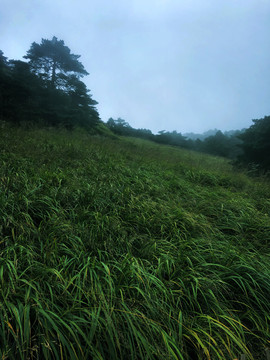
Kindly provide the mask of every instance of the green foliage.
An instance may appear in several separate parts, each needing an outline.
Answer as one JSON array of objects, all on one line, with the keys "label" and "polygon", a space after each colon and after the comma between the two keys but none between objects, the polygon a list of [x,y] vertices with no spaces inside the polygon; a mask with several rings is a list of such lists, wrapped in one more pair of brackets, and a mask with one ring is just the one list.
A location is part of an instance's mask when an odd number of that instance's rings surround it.
[{"label": "green foliage", "polygon": [[162,130],[163,131],[159,131],[159,136],[158,134],[155,138],[155,141],[158,143],[171,145],[183,147],[183,148],[188,147],[189,142],[187,140],[181,133],[177,133],[176,131],[170,132]]},{"label": "green foliage", "polygon": [[144,129],[135,129],[131,127],[129,123],[124,120],[120,118],[117,119],[109,118],[106,124],[107,127],[113,132],[118,135],[129,136],[153,140],[155,139],[155,137],[150,130]]},{"label": "green foliage", "polygon": [[251,170],[253,169],[261,171],[270,171],[270,156],[269,158],[270,150],[270,116],[266,116],[262,119],[253,120],[253,124],[242,134],[238,136],[243,142],[241,146],[243,150],[243,155],[238,158],[239,162],[243,164],[248,165]]},{"label": "green foliage", "polygon": [[65,45],[63,40],[59,40],[54,36],[52,40],[42,39],[40,44],[33,42],[30,49],[27,51],[27,55],[23,58],[30,59],[29,63],[34,73],[40,76],[42,80],[50,84],[52,88],[57,88],[64,89],[69,79],[69,74],[75,74],[77,78],[88,74],[82,64],[78,60],[80,56],[71,53],[69,48]]},{"label": "green foliage", "polygon": [[207,137],[204,141],[199,143],[197,146],[198,146],[198,150],[214,155],[220,156],[232,159],[237,158],[235,157],[241,153],[240,147],[241,141],[235,135],[233,136],[228,136],[224,135],[221,131],[216,131],[218,132],[214,135]]},{"label": "green foliage", "polygon": [[195,140],[189,139],[176,131],[175,130],[171,132],[163,130],[158,132],[158,135],[153,135],[151,131],[146,129],[134,129],[124,120],[120,118],[116,120],[110,118],[106,124],[109,129],[118,135],[129,136],[151,140],[160,144],[172,145],[173,146],[178,146],[182,148],[189,149],[214,155],[234,159],[242,153],[242,152],[239,146],[242,142],[237,136],[241,131],[234,131],[232,135],[224,135],[221,131],[217,131],[215,135],[207,136],[203,141],[199,139]]},{"label": "green foliage", "polygon": [[4,359],[202,359],[234,359],[244,352],[248,359],[258,358],[269,344],[270,296],[269,266],[270,214],[269,184],[263,179],[248,179],[244,174],[233,171],[226,160],[134,138],[101,138],[76,129],[73,133],[62,130],[25,130],[2,124],[0,142],[0,356]]},{"label": "green foliage", "polygon": [[29,66],[26,62],[11,60],[13,61],[6,62],[2,70],[2,83],[0,88],[1,108],[1,118],[16,124],[26,121],[32,121],[40,110],[38,107],[39,103],[39,98],[42,91],[42,85],[38,79],[30,72]]},{"label": "green foliage", "polygon": [[97,102],[93,100],[86,86],[80,79],[80,77],[87,74],[82,65],[78,60],[79,56],[70,53],[69,48],[65,46],[62,40],[58,41],[55,37],[51,40],[46,40],[42,39],[41,45],[33,43],[26,58],[30,59],[29,63],[12,60],[8,62],[1,51],[0,56],[0,118],[5,120],[14,124],[31,124],[55,126],[65,127],[69,129],[79,126],[89,129],[93,128],[100,122],[99,115],[96,109]]}]

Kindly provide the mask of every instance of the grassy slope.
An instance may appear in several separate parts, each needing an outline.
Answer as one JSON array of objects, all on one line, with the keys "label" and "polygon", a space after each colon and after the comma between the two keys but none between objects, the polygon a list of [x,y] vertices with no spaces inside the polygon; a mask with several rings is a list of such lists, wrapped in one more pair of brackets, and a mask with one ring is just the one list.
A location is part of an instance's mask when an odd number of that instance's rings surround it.
[{"label": "grassy slope", "polygon": [[72,133],[49,130],[32,130],[0,129],[0,321],[0,358],[6,359],[232,359],[245,352],[250,359],[253,355],[258,359],[269,341],[270,299],[269,265],[270,217],[270,185],[266,181],[247,179],[244,174],[233,172],[226,160],[135,139],[113,139],[89,136],[79,131]]}]

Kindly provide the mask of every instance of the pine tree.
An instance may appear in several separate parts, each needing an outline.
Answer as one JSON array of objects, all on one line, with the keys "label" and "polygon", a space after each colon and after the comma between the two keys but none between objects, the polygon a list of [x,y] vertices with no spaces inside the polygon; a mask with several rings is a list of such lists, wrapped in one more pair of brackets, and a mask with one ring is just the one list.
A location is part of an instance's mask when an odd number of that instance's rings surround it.
[{"label": "pine tree", "polygon": [[78,61],[81,55],[72,54],[69,48],[65,45],[63,40],[59,40],[54,36],[52,40],[42,39],[41,44],[33,42],[30,49],[24,58],[28,59],[33,72],[38,75],[52,88],[65,89],[70,75],[72,74],[79,78],[88,74],[81,62]]},{"label": "pine tree", "polygon": [[72,129],[76,125],[91,127],[95,126],[100,120],[99,115],[95,107],[97,102],[92,99],[86,86],[79,78],[89,74],[79,60],[80,55],[72,54],[70,50],[65,44],[63,40],[59,40],[54,36],[52,40],[42,39],[40,44],[33,42],[25,57],[24,58],[29,59],[29,64],[32,72],[41,79],[47,94],[42,101],[42,106],[43,111],[42,116],[49,124],[54,125],[60,124]]}]

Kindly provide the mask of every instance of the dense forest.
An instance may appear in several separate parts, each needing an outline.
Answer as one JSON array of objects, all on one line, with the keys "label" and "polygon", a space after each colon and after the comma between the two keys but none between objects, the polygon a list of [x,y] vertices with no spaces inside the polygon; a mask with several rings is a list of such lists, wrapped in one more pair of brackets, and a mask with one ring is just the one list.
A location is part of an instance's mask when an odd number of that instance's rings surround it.
[{"label": "dense forest", "polygon": [[[32,125],[64,127],[68,129],[72,129],[77,126],[92,129],[101,122],[96,106],[97,102],[93,99],[81,78],[89,74],[79,60],[80,56],[73,54],[63,41],[53,36],[52,40],[42,39],[40,44],[34,42],[24,57],[28,61],[14,60],[8,60],[0,49],[0,119],[16,125]],[[116,119],[110,118],[105,125],[116,135],[131,136],[151,140],[160,144],[170,145],[232,159],[235,165],[247,167],[252,173],[267,173],[270,169],[270,162],[268,154],[270,153],[270,117],[266,116],[262,119],[253,120],[253,125],[247,129],[237,130],[224,133],[219,130],[213,132],[209,131],[209,136],[198,135],[190,133],[185,136],[175,131],[170,132],[163,130],[156,135],[147,129],[133,129],[128,122],[120,118]]]}]

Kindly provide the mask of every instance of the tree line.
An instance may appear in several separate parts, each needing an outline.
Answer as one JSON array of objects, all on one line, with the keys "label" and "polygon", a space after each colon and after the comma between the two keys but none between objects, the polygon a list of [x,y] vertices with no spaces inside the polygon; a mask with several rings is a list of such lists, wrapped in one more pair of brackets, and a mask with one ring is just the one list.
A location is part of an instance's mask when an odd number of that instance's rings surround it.
[{"label": "tree line", "polygon": [[187,137],[176,131],[169,132],[164,130],[160,131],[155,136],[149,129],[135,129],[130,126],[128,122],[120,118],[116,119],[110,118],[106,124],[111,131],[118,135],[131,136],[151,140],[158,143],[181,147],[187,149],[207,153],[212,155],[225,157],[231,159],[234,165],[247,167],[251,171],[255,173],[265,173],[270,171],[270,116],[266,116],[262,119],[253,120],[253,124],[247,129],[232,131],[227,135],[219,130],[213,135],[207,137],[203,140],[198,139],[194,140]]},{"label": "tree line", "polygon": [[[28,61],[14,60],[8,60],[0,49],[0,120],[4,120],[16,125],[25,124],[36,124],[52,126],[61,126],[71,130],[76,126],[92,129],[101,121],[96,107],[97,103],[92,97],[89,90],[80,79],[89,74],[79,60],[80,56],[73,54],[63,41],[53,36],[52,40],[42,39],[40,44],[34,41],[24,57]],[[203,139],[191,139],[175,131],[170,132],[163,130],[156,135],[147,129],[134,129],[124,120],[120,118],[116,119],[110,118],[106,124],[113,134],[138,137],[154,141],[158,143],[170,145],[229,158],[238,166],[245,166],[258,172],[270,172],[270,116],[266,116],[262,119],[255,119],[249,128],[241,131],[235,131],[231,134],[225,134],[220,131]]]},{"label": "tree line", "polygon": [[39,123],[51,126],[63,126],[70,129],[77,125],[85,127],[93,127],[100,121],[98,112],[96,108],[97,102],[93,100],[86,86],[81,80],[82,76],[89,75],[79,60],[79,55],[72,54],[69,48],[65,45],[64,41],[53,37],[52,40],[42,39],[40,44],[34,42],[24,57],[29,62],[18,60],[8,60],[4,55],[3,51],[0,50],[0,119],[16,124],[29,123]]},{"label": "tree line", "polygon": [[235,131],[232,135],[228,136],[217,130],[215,134],[207,137],[203,140],[198,139],[191,139],[174,130],[171,132],[163,130],[159,131],[157,135],[154,135],[149,129],[134,129],[124,120],[120,118],[116,119],[111,118],[107,121],[107,125],[115,134],[129,136],[144,138],[161,144],[165,144],[175,146],[179,146],[183,148],[208,153],[213,155],[226,157],[232,159],[236,158],[241,152],[239,145],[243,142],[237,137],[242,131]]}]

